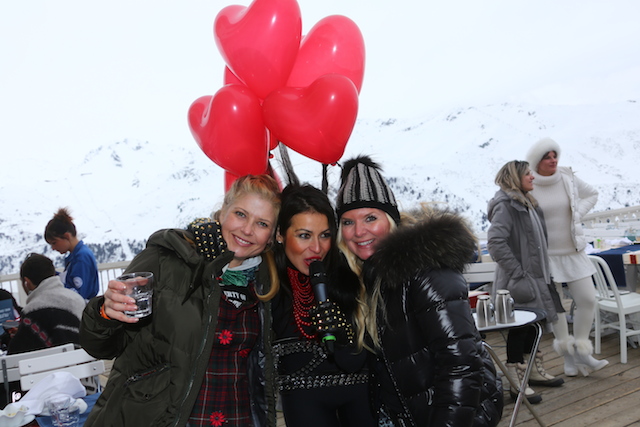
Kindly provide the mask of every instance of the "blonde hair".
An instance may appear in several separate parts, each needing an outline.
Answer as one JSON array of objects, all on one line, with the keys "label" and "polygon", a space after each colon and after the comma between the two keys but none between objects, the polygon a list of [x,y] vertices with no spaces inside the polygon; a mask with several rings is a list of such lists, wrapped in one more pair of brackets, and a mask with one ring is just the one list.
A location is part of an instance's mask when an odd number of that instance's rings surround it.
[{"label": "blonde hair", "polygon": [[[342,222],[339,222],[337,241],[338,247],[345,257],[349,266],[353,272],[357,274],[360,284],[360,291],[357,300],[357,306],[355,318],[357,343],[358,349],[365,348],[373,352],[373,349],[366,345],[364,338],[367,332],[372,337],[375,347],[379,346],[376,317],[377,313],[377,305],[379,288],[374,285],[374,294],[368,296],[362,275],[364,261],[357,257],[347,246],[343,238],[342,229]],[[394,231],[398,226],[389,213],[384,213],[390,225],[390,233]],[[401,221],[404,221],[404,214],[401,214]]]},{"label": "blonde hair", "polygon": [[269,270],[269,274],[271,286],[269,292],[263,295],[256,292],[256,296],[260,301],[265,302],[270,300],[279,292],[280,284],[273,252],[268,248],[263,254]]},{"label": "blonde hair", "polygon": [[495,184],[512,197],[527,206],[533,207],[537,206],[537,202],[533,196],[528,192],[523,191],[522,186],[522,179],[530,170],[529,163],[525,161],[512,160],[514,161],[507,162],[498,172],[495,179]]},{"label": "blonde hair", "polygon": [[[365,348],[371,351],[375,352],[374,348],[381,348],[380,338],[378,334],[378,319],[386,323],[387,317],[384,299],[382,297],[382,281],[380,277],[376,277],[371,285],[369,294],[366,293],[366,289],[363,282],[362,271],[363,262],[349,250],[341,237],[341,231],[339,234],[339,246],[345,255],[350,266],[359,276],[363,291],[364,291],[362,310],[363,317],[360,324],[364,326],[357,329],[357,345],[359,349]],[[388,234],[395,232],[400,227],[410,227],[424,220],[438,211],[431,203],[421,203],[420,207],[410,212],[400,212],[401,219],[399,227],[387,213],[391,226]],[[373,349],[365,343],[365,333],[369,335],[373,344]]]},{"label": "blonde hair", "polygon": [[[225,194],[221,209],[214,213],[214,219],[219,220],[238,199],[249,194],[253,194],[270,203],[274,210],[276,220],[280,212],[281,202],[281,196],[280,189],[275,179],[268,175],[264,174],[262,175],[245,175],[235,180],[229,189]],[[258,299],[262,301],[268,301],[274,297],[279,291],[280,285],[273,253],[269,247],[262,254],[269,270],[271,285],[269,292],[263,295],[257,294]],[[273,227],[272,238],[275,237],[276,226],[274,221]]]},{"label": "blonde hair", "polygon": [[246,175],[235,180],[229,189],[225,194],[222,206],[213,216],[218,221],[234,202],[240,198],[248,194],[254,194],[267,201],[271,204],[274,209],[276,218],[278,217],[281,204],[281,198],[280,189],[274,178],[268,175]]}]

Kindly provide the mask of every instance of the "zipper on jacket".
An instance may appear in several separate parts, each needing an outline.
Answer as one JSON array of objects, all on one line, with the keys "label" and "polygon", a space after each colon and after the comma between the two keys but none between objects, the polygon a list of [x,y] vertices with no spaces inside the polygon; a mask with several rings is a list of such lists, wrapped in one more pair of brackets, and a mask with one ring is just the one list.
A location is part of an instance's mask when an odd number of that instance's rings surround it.
[{"label": "zipper on jacket", "polygon": [[[208,314],[207,325],[205,331],[204,338],[198,351],[198,355],[196,358],[196,362],[194,366],[194,369],[188,383],[185,395],[184,395],[180,404],[181,409],[183,407],[186,400],[190,394],[195,380],[195,375],[198,368],[198,361],[202,355],[208,341],[209,337],[209,332],[211,328],[212,317],[212,313],[210,309],[210,303],[211,297],[213,293],[213,287],[211,287],[209,292],[207,296],[206,305],[208,308]],[[181,416],[181,411],[179,411],[176,419],[173,425],[177,426],[180,420]],[[188,419],[189,414],[187,414]]]},{"label": "zipper on jacket", "polygon": [[169,369],[170,365],[167,363],[159,366],[143,372],[136,373],[127,378],[123,385],[125,388],[134,383],[139,381],[150,377],[165,371]]}]

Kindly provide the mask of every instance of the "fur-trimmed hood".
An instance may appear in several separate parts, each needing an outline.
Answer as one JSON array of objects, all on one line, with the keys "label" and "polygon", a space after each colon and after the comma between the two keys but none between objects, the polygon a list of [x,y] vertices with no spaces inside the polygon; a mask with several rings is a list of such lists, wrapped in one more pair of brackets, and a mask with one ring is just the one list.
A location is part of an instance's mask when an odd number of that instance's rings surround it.
[{"label": "fur-trimmed hood", "polygon": [[467,223],[460,215],[447,211],[436,210],[420,215],[416,224],[402,225],[382,241],[375,254],[367,260],[366,267],[389,287],[401,286],[404,282],[413,278],[422,271],[426,269],[450,269],[459,272],[463,271],[467,263],[471,262],[477,246],[476,240]]}]

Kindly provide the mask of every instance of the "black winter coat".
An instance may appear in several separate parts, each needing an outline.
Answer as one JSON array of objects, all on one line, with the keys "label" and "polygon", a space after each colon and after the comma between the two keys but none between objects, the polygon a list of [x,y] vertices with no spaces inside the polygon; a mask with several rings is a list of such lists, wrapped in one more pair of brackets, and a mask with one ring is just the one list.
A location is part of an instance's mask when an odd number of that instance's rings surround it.
[{"label": "black winter coat", "polygon": [[436,212],[412,226],[402,226],[383,241],[377,251],[365,264],[365,282],[369,292],[377,279],[381,280],[381,289],[387,321],[380,317],[378,323],[381,346],[377,368],[380,389],[378,394],[398,426],[496,426],[501,417],[503,406],[502,388],[492,361],[483,346],[481,337],[475,325],[468,299],[468,289],[462,271],[471,258],[476,247],[475,239],[460,216],[445,212]]}]

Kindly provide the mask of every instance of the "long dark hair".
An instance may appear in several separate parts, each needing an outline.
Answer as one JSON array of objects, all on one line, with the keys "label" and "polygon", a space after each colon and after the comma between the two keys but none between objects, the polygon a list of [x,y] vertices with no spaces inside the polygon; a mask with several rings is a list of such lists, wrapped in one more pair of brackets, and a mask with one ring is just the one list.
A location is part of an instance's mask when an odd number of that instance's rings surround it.
[{"label": "long dark hair", "polygon": [[[344,260],[337,246],[337,222],[335,212],[326,194],[320,190],[310,185],[289,184],[282,192],[282,202],[280,214],[277,223],[277,230],[279,234],[284,236],[291,225],[292,219],[295,215],[308,212],[320,214],[326,216],[332,238],[330,248],[323,261],[328,278],[328,294],[330,299],[335,302],[347,313],[353,313],[356,306],[356,301],[359,295],[359,281],[357,275],[353,273]],[[290,264],[286,256],[283,244],[277,243],[274,248],[275,259],[282,290],[291,295],[291,287],[286,269]]]},{"label": "long dark hair", "polygon": [[[323,261],[326,271],[331,271],[333,267],[337,264],[338,252],[336,244],[337,228],[336,215],[327,196],[320,190],[308,184],[301,185],[295,184],[290,184],[282,191],[282,201],[280,213],[277,222],[277,232],[284,236],[291,225],[293,217],[298,214],[305,213],[316,213],[326,216],[329,227],[329,231],[332,238],[330,250]],[[277,244],[274,250],[276,262],[281,283],[290,289],[289,281],[287,277],[286,267],[288,263],[285,253],[283,244]]]}]

